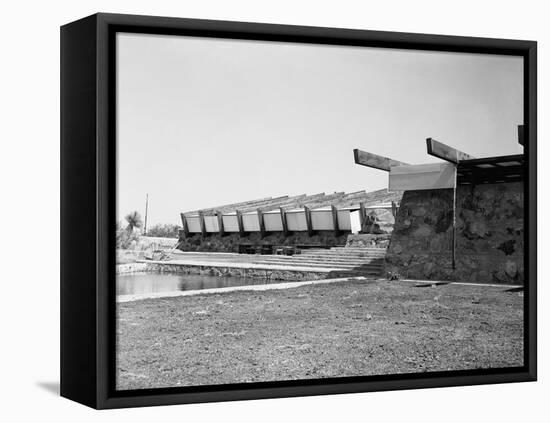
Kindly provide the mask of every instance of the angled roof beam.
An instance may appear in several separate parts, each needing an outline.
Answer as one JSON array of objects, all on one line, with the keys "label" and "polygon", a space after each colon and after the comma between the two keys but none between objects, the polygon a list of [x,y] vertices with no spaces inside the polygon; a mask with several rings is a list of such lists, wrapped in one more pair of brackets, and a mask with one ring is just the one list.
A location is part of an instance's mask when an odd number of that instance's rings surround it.
[{"label": "angled roof beam", "polygon": [[432,138],[427,138],[426,141],[428,154],[442,159],[452,163],[457,164],[461,161],[465,160],[474,159],[475,157],[468,154],[460,151],[452,147],[442,143]]},{"label": "angled roof beam", "polygon": [[367,152],[358,149],[354,149],[354,155],[355,163],[361,165],[377,169],[386,171],[390,171],[390,167],[394,166],[407,165],[407,163],[402,162]]},{"label": "angled roof beam", "polygon": [[252,204],[256,204],[271,200],[272,200],[272,197],[265,197],[265,198],[243,202],[227,204],[216,207],[212,207],[208,208],[183,212],[186,215],[196,215],[200,211],[204,212],[218,210],[224,210],[229,208],[234,209],[239,208],[240,206]]},{"label": "angled roof beam", "polygon": [[[280,205],[285,204],[292,201],[295,201],[301,198],[305,198],[305,194],[297,196],[280,198],[281,199],[275,199],[266,203],[257,204],[252,207],[244,207],[240,209],[241,212],[246,213],[259,210],[266,211],[277,209]],[[230,212],[232,210],[225,210]]]},{"label": "angled roof beam", "polygon": [[305,203],[302,204],[307,206],[310,210],[321,207],[330,206],[332,202],[337,203],[341,200],[340,199],[346,194],[343,192],[339,192],[331,194],[330,194],[316,200]]},{"label": "angled roof beam", "polygon": [[281,203],[280,208],[286,211],[286,210],[290,210],[298,208],[302,208],[303,205],[313,201],[317,199],[325,197],[325,193],[317,193],[319,194],[309,195],[304,195],[298,196],[301,198],[297,198],[293,201],[289,201],[288,203],[282,204]]}]

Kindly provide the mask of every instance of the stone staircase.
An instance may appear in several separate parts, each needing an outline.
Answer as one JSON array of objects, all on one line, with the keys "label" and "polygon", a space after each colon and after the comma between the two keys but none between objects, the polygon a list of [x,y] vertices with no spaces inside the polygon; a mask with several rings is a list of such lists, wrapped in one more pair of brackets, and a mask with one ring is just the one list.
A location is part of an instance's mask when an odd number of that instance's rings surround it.
[{"label": "stone staircase", "polygon": [[172,259],[194,259],[202,261],[263,264],[268,265],[278,265],[305,268],[322,268],[331,269],[334,273],[334,277],[359,276],[380,276],[383,270],[386,248],[364,247],[334,247],[330,249],[311,249],[303,250],[301,254],[291,256],[281,255],[253,255],[229,253],[185,252],[176,252],[172,254]]},{"label": "stone staircase", "polygon": [[255,260],[255,263],[270,264],[293,265],[303,267],[314,267],[338,269],[336,276],[377,276],[382,274],[386,249],[380,248],[362,248],[334,247],[330,249],[317,249],[305,250],[300,254],[292,256],[282,256],[278,255],[260,256]]}]

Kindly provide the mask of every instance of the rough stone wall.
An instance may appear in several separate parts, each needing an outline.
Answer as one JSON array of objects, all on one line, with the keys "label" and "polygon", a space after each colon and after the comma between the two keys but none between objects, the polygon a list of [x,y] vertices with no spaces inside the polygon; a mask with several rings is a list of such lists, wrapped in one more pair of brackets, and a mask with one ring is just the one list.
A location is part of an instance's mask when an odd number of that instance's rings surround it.
[{"label": "rough stone wall", "polygon": [[386,258],[386,271],[398,273],[401,277],[418,279],[470,281],[492,283],[508,283],[521,284],[524,280],[524,205],[523,182],[501,184],[487,184],[475,186],[460,186],[457,191],[456,270],[452,269],[451,253],[452,245],[452,189],[437,190],[408,191],[404,193]]},{"label": "rough stone wall", "polygon": [[395,223],[395,219],[393,215],[391,210],[385,209],[368,209],[366,213],[368,217],[374,221],[374,223],[371,227],[365,228],[373,234],[388,234],[392,232]]},{"label": "rough stone wall", "polygon": [[334,231],[319,231],[310,237],[307,232],[297,232],[286,237],[283,232],[275,232],[269,233],[262,239],[260,232],[251,233],[246,236],[241,237],[238,233],[225,234],[223,237],[218,234],[211,234],[204,238],[199,233],[188,237],[180,236],[178,248],[183,251],[201,251],[224,252],[238,252],[239,244],[268,245],[310,245],[315,246],[319,245],[331,247],[332,246],[345,246],[347,238],[347,232],[335,237]]},{"label": "rough stone wall", "polygon": [[389,245],[391,237],[391,234],[350,234],[347,238],[346,247],[357,248],[370,248],[374,247],[379,248],[387,248]]}]

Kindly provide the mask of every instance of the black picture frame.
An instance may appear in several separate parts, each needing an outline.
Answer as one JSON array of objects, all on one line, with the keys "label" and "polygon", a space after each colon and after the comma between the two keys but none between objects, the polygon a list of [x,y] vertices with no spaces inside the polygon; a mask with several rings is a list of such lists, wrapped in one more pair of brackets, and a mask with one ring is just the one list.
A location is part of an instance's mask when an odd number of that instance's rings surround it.
[{"label": "black picture frame", "polygon": [[[526,41],[342,29],[173,18],[98,13],[61,27],[61,395],[96,409],[344,393],[513,382],[535,381],[537,373],[536,326],[536,285],[537,205],[536,201],[537,75],[537,43]],[[307,380],[176,388],[149,389],[136,391],[115,391],[114,386],[114,323],[115,311],[114,290],[115,250],[113,232],[115,221],[115,68],[115,33],[129,32],[354,46],[362,46],[515,55],[524,57],[524,113],[526,173],[525,203],[526,211],[524,322],[524,366],[515,368]]]}]

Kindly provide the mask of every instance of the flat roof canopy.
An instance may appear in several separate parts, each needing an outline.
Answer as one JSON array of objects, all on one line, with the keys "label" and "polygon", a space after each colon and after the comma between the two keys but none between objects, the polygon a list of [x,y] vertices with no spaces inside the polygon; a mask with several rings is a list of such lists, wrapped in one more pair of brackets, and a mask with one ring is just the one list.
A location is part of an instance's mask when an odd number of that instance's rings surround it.
[{"label": "flat roof canopy", "polygon": [[457,183],[460,185],[511,182],[523,181],[525,169],[524,162],[524,154],[518,155],[513,155],[492,157],[459,161],[457,168]]}]

